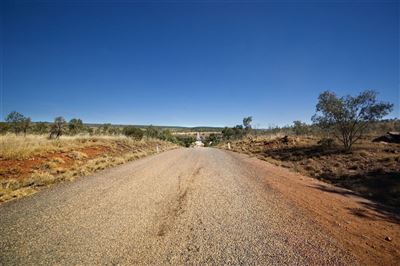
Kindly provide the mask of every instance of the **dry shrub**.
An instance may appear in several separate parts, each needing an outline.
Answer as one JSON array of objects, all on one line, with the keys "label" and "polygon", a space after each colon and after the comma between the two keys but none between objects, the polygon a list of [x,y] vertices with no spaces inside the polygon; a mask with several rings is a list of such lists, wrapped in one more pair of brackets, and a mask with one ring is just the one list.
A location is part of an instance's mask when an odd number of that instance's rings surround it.
[{"label": "dry shrub", "polygon": [[66,162],[61,158],[57,157],[53,157],[50,161],[58,164],[63,164]]},{"label": "dry shrub", "polygon": [[7,176],[11,176],[18,175],[20,172],[21,174],[21,168],[18,166],[14,166],[9,168],[0,169],[0,178],[7,178]]},{"label": "dry shrub", "polygon": [[12,199],[26,196],[35,193],[37,190],[31,187],[24,187],[14,190],[0,188],[0,202],[2,202],[7,201]]},{"label": "dry shrub", "polygon": [[0,202],[6,201],[11,199],[20,197],[28,195],[33,193],[37,191],[36,187],[46,186],[52,184],[56,182],[56,178],[48,172],[36,171],[28,178],[22,179],[12,179],[0,180]]},{"label": "dry shrub", "polygon": [[44,186],[52,184],[56,181],[56,179],[53,175],[48,172],[40,171],[34,171],[30,177],[30,178],[24,180],[21,182],[24,182],[24,186]]},{"label": "dry shrub", "polygon": [[63,173],[67,172],[67,169],[66,169],[62,167],[58,167],[54,169],[51,170],[53,171],[49,172],[54,175],[62,174]]},{"label": "dry shrub", "polygon": [[87,158],[88,157],[87,154],[86,154],[82,152],[77,151],[73,151],[71,152],[67,155],[67,156],[71,158],[71,159],[78,160],[82,160]]},{"label": "dry shrub", "polygon": [[44,162],[41,166],[40,169],[47,170],[49,170],[57,168],[58,164],[52,161],[46,161],[48,162]]},{"label": "dry shrub", "polygon": [[358,153],[361,157],[368,158],[370,155],[370,153],[364,150],[360,150],[362,151],[358,151]]}]

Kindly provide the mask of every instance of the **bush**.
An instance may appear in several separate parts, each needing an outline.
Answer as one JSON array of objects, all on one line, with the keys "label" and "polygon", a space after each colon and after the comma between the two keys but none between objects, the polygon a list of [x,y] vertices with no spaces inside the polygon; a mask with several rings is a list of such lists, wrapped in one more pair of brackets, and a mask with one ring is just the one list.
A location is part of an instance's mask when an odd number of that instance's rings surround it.
[{"label": "bush", "polygon": [[176,138],[178,142],[178,144],[179,144],[185,147],[189,147],[195,142],[195,138],[192,136],[180,136],[176,137]]},{"label": "bush", "polygon": [[31,119],[29,117],[25,117],[25,116],[15,111],[14,111],[10,113],[9,113],[6,118],[5,120],[13,130],[16,135],[21,132],[23,132],[25,136],[30,125],[31,123]]},{"label": "bush", "polygon": [[160,138],[161,133],[159,129],[151,125],[146,129],[145,135],[150,138]]},{"label": "bush", "polygon": [[70,120],[68,124],[69,134],[71,135],[75,135],[83,131],[84,130],[84,126],[82,120],[80,119],[74,118]]},{"label": "bush", "polygon": [[176,138],[169,129],[165,129],[167,130],[163,130],[161,134],[160,139],[163,140],[175,143],[177,143],[177,139]]},{"label": "bush", "polygon": [[128,137],[130,137],[136,140],[141,140],[143,138],[144,132],[139,128],[131,126],[126,126],[128,127],[124,127],[123,132],[124,135]]},{"label": "bush", "polygon": [[50,138],[58,138],[63,134],[65,130],[66,122],[64,118],[60,116],[61,117],[56,117],[53,124],[52,124],[50,132]]},{"label": "bush", "polygon": [[41,135],[39,134],[47,134],[48,132],[48,124],[44,122],[36,122],[32,128],[33,133]]},{"label": "bush", "polygon": [[219,142],[220,144],[221,139],[221,135],[215,134],[216,133],[211,133],[206,139],[205,141],[205,145],[208,146],[213,146],[218,144]]},{"label": "bush", "polygon": [[239,139],[246,135],[246,131],[243,127],[242,125],[236,125],[235,127],[231,128],[225,127],[222,131],[223,138],[226,140]]},{"label": "bush", "polygon": [[378,102],[376,98],[377,93],[374,91],[367,90],[354,97],[349,95],[342,97],[338,97],[335,93],[327,91],[320,94],[316,108],[316,113],[312,118],[313,122],[321,127],[324,131],[332,132],[335,137],[342,142],[345,149],[350,150],[353,144],[363,136],[370,124],[380,119],[391,112],[393,109],[393,104],[385,102]]}]

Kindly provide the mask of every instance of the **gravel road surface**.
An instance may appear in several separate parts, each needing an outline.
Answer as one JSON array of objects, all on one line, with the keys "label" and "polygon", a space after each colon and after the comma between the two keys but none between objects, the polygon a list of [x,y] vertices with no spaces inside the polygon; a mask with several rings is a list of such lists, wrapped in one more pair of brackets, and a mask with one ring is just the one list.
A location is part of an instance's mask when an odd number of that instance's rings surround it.
[{"label": "gravel road surface", "polygon": [[144,265],[196,265],[200,264],[267,265],[287,264],[294,265],[318,265],[357,264],[355,260],[329,235],[302,212],[269,186],[267,178],[253,171],[250,165],[234,154],[222,150],[207,148],[190,148],[173,150],[116,167],[73,182],[63,183],[42,191],[32,196],[0,205],[0,265],[41,265],[45,264],[74,265],[114,264],[127,265],[135,264]]}]

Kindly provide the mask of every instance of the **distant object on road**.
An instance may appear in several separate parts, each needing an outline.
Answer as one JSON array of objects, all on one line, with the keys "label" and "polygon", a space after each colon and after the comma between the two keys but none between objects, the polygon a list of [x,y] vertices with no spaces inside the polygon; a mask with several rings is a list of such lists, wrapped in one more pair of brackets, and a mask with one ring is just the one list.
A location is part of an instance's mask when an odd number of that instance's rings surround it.
[{"label": "distant object on road", "polygon": [[204,144],[201,140],[201,138],[199,132],[197,132],[196,140],[194,144],[194,147],[203,147],[204,145]]},{"label": "distant object on road", "polygon": [[374,139],[373,142],[378,142],[395,143],[400,143],[400,132],[387,132],[386,135],[384,135]]}]

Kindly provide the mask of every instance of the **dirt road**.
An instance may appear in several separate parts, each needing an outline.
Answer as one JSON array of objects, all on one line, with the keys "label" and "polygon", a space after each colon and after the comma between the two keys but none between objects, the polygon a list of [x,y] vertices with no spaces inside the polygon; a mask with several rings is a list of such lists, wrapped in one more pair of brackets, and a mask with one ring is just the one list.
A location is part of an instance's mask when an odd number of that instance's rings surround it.
[{"label": "dirt road", "polygon": [[327,231],[271,186],[263,175],[239,155],[217,149],[203,148],[174,150],[126,164],[71,183],[64,183],[42,191],[32,196],[0,205],[0,265],[75,264],[85,265],[102,264],[150,264],[154,265],[167,264],[245,264],[249,265],[292,264],[314,265],[335,264],[358,264],[355,258]]}]

